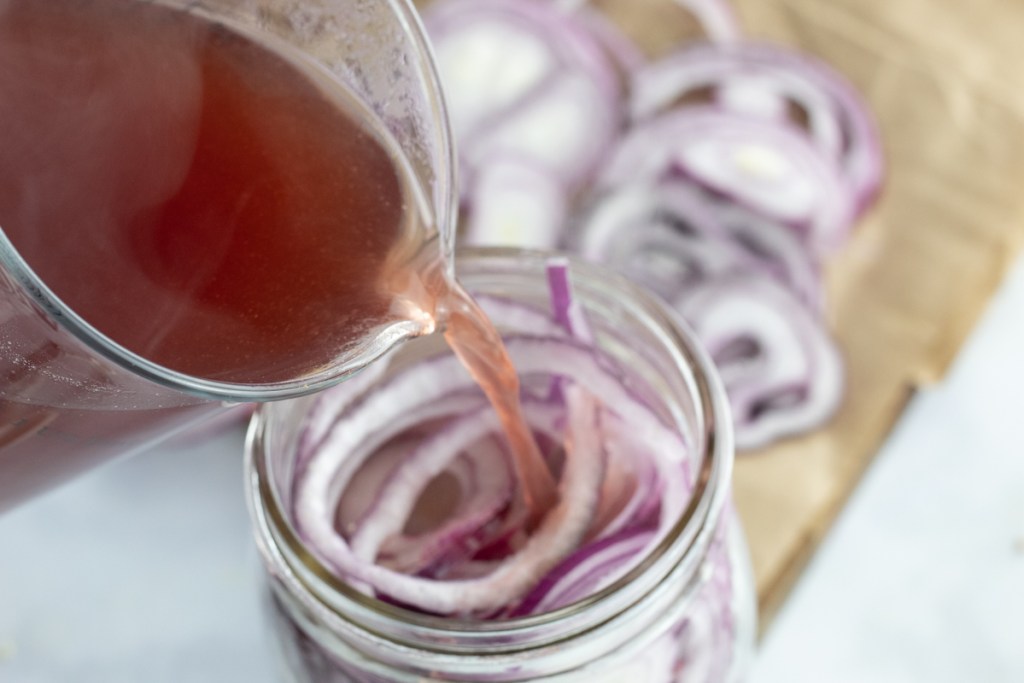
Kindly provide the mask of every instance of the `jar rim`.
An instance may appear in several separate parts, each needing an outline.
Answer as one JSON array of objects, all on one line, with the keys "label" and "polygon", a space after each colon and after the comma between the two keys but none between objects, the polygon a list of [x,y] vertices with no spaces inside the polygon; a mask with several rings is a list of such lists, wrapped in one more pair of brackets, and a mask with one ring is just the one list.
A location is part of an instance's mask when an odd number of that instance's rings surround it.
[{"label": "jar rim", "polygon": [[520,634],[563,621],[623,592],[625,588],[667,557],[678,556],[639,598],[656,589],[682,561],[704,552],[728,494],[733,458],[732,431],[726,398],[712,361],[688,326],[655,296],[621,276],[569,254],[502,247],[478,247],[459,251],[457,262],[481,267],[501,261],[529,261],[536,266],[555,256],[569,260],[573,279],[588,279],[639,305],[660,331],[667,335],[672,347],[692,373],[700,419],[694,441],[703,447],[688,503],[663,537],[631,570],[610,585],[568,605],[539,614],[492,621],[464,619],[424,614],[376,599],[348,585],[307,548],[297,534],[272,487],[268,470],[269,454],[263,441],[273,406],[261,406],[252,419],[246,443],[246,483],[248,503],[261,551],[284,563],[303,590],[324,603],[315,586],[294,571],[286,553],[337,596],[364,613],[407,627],[419,628],[436,636],[456,638],[467,634],[497,636]]}]

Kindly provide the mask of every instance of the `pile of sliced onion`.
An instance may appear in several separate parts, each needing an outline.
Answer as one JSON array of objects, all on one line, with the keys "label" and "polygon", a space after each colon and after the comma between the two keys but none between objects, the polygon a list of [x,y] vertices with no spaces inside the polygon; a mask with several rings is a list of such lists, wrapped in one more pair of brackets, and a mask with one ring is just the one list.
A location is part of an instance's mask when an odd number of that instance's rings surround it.
[{"label": "pile of sliced onion", "polygon": [[554,247],[568,215],[569,198],[589,182],[625,120],[625,101],[620,65],[634,63],[636,56],[620,47],[628,43],[607,24],[598,25],[547,2],[512,0],[448,0],[431,5],[425,19],[435,50],[459,151],[466,241],[478,244],[518,244],[540,248]]},{"label": "pile of sliced onion", "polygon": [[827,420],[842,401],[842,362],[826,323],[821,264],[840,249],[881,188],[883,165],[877,126],[867,106],[843,77],[814,58],[782,47],[745,42],[725,0],[676,0],[701,22],[708,38],[652,62],[585,1],[525,0],[441,0],[427,8],[427,23],[438,54],[464,170],[464,243],[574,248],[591,259],[611,264],[675,306],[713,352],[725,378],[734,413],[738,447],[751,448],[815,428]]},{"label": "pile of sliced onion", "polygon": [[500,330],[521,380],[523,412],[551,471],[558,477],[559,502],[531,529],[502,426],[484,395],[453,354],[445,350],[400,367],[386,368],[383,360],[365,382],[360,376],[320,395],[308,414],[298,439],[292,495],[295,526],[309,548],[336,572],[370,595],[427,613],[465,617],[510,618],[550,611],[577,601],[615,582],[647,555],[678,519],[692,485],[686,435],[664,422],[661,411],[624,382],[625,367],[592,343],[589,321],[572,294],[566,261],[554,259],[548,268],[551,309],[536,308],[500,298],[480,297],[479,303]]}]

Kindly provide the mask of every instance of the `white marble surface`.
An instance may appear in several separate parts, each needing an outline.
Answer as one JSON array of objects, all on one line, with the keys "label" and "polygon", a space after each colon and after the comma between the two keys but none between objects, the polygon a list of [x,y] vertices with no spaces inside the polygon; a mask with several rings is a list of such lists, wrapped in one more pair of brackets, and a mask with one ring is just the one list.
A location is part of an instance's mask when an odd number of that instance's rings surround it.
[{"label": "white marble surface", "polygon": [[[917,397],[767,636],[753,670],[752,683],[852,682],[1009,683],[1024,681],[1024,264],[1008,282],[944,384]],[[0,518],[0,681],[7,683],[272,683],[279,680],[261,630],[257,562],[242,498],[240,433],[236,431],[203,443],[172,447],[111,465]]]},{"label": "white marble surface", "polygon": [[250,537],[242,490],[241,428],[208,441],[160,450],[107,466],[0,518],[0,683],[277,683],[275,672],[261,630],[258,558]]},{"label": "white marble surface", "polygon": [[916,398],[864,479],[763,641],[751,683],[1019,683],[1024,680],[1024,261],[1008,279],[942,384]]}]

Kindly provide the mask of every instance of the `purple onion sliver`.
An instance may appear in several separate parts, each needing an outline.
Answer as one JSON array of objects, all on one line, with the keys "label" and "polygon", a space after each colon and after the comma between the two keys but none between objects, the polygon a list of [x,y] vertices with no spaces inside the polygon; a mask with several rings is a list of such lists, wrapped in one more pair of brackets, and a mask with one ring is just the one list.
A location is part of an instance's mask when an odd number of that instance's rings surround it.
[{"label": "purple onion sliver", "polygon": [[573,289],[568,260],[561,257],[553,257],[548,260],[546,273],[554,319],[561,326],[573,337],[585,343],[593,344],[593,333],[585,313],[577,299],[573,295]]},{"label": "purple onion sliver", "polygon": [[689,92],[708,87],[721,89],[719,103],[733,111],[776,118],[780,110],[771,100],[800,109],[806,117],[809,134],[823,151],[835,157],[853,193],[855,214],[860,214],[876,194],[884,174],[882,153],[877,123],[863,98],[843,76],[824,63],[808,55],[774,45],[744,43],[722,49],[715,46],[689,47],[650,65],[636,74],[632,95],[632,114],[638,120],[648,118],[671,107]]},{"label": "purple onion sliver", "polygon": [[657,181],[681,175],[713,191],[806,233],[803,237],[817,250],[830,251],[843,243],[852,220],[853,197],[835,161],[827,157],[795,127],[704,107],[692,107],[673,111],[635,127],[626,136],[605,168],[600,186],[607,190],[640,180]]},{"label": "purple onion sliver", "polygon": [[[819,317],[807,309],[783,286],[763,275],[750,274],[709,283],[679,300],[679,311],[690,322],[717,362],[732,406],[737,448],[756,448],[781,437],[801,433],[823,424],[837,409],[842,397],[843,373],[841,357]],[[757,357],[734,364],[723,363],[721,352],[738,339],[751,339]]]}]

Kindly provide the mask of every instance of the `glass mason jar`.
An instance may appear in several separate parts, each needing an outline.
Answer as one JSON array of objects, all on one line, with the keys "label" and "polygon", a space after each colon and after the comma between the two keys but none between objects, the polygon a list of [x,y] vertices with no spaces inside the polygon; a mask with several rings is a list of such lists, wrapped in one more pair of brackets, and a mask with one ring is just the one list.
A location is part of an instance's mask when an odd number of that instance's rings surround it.
[{"label": "glass mason jar", "polygon": [[[470,621],[423,615],[367,596],[332,573],[300,540],[290,514],[295,450],[303,419],[315,397],[262,406],[252,423],[247,450],[247,494],[257,541],[268,574],[270,626],[291,680],[303,683],[450,681],[520,681],[675,683],[716,683],[741,680],[753,648],[756,615],[753,582],[743,536],[730,503],[730,477],[734,453],[726,398],[709,359],[688,329],[653,296],[603,268],[572,261],[571,274],[576,300],[582,303],[596,343],[638,383],[631,388],[653,398],[664,420],[694,444],[686,455],[694,477],[690,497],[664,539],[622,579],[584,599],[548,613],[502,621]],[[533,305],[547,301],[546,255],[508,250],[480,250],[458,255],[459,278],[470,293],[498,296]],[[396,351],[403,362],[392,361],[392,367],[415,361],[417,345],[430,340],[411,340]]]}]

